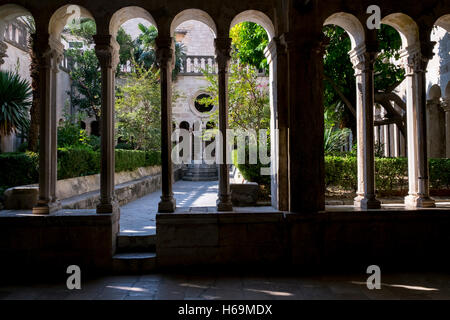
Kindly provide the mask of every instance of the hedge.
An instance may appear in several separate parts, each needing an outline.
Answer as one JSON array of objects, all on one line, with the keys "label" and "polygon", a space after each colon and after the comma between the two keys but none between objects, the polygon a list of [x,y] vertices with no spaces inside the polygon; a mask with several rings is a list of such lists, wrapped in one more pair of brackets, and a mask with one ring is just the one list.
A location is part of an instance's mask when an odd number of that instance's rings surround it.
[{"label": "hedge", "polygon": [[[398,191],[402,192],[408,189],[408,162],[407,158],[375,158],[375,165],[376,175],[375,173],[377,191],[381,193],[388,193],[394,191]],[[343,157],[327,156],[325,159],[325,182],[327,186],[332,186],[339,187],[345,190],[356,190],[357,186],[357,161],[356,157]],[[430,188],[435,189],[450,189],[450,159],[430,159]]]},{"label": "hedge", "polygon": [[[0,154],[0,187],[6,188],[16,186],[37,183],[39,174],[39,158],[37,153],[25,152],[27,153],[6,153]],[[95,174],[100,173],[100,153],[89,148],[81,147],[74,147],[72,148],[58,148],[58,179],[64,179]],[[147,151],[123,150],[117,149],[115,152],[115,171],[117,172],[134,170],[140,167],[152,166],[161,164],[161,156],[159,151]]]}]

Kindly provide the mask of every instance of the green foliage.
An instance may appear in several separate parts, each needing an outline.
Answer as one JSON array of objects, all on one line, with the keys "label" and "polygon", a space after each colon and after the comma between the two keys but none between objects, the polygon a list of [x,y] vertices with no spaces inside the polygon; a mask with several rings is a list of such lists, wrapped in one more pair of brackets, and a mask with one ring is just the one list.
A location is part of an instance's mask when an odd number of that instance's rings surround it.
[{"label": "green foliage", "polygon": [[[345,30],[336,26],[324,26],[323,31],[330,42],[326,49],[324,59],[324,72],[326,79],[324,82],[324,105],[326,110],[331,109],[340,113],[340,117],[341,127],[355,127],[355,118],[343,102],[342,95],[356,110],[356,85],[355,72],[348,53],[351,49],[351,42],[349,37]],[[384,91],[392,86],[402,81],[405,76],[403,68],[392,63],[390,59],[398,59],[401,46],[401,38],[397,31],[391,27],[383,24],[381,28],[377,34],[380,53],[375,62],[374,71],[375,91]]]},{"label": "green foliage", "polygon": [[39,159],[37,154],[32,152],[28,152],[24,153],[4,153],[0,154],[0,175],[0,186],[7,188],[12,186],[25,185],[35,183],[38,181],[39,173],[38,169],[39,163]]},{"label": "green foliage", "polygon": [[[228,81],[229,91],[229,125],[231,129],[253,130],[268,129],[270,126],[270,106],[269,85],[259,78],[256,70],[248,65],[239,63],[236,54],[234,52]],[[198,102],[205,105],[218,105],[218,87],[217,76],[208,72],[208,70],[204,70],[204,74],[209,84],[205,89],[210,95],[210,97],[199,99]],[[213,121],[217,123],[218,111],[211,115]]]},{"label": "green foliage", "polygon": [[145,150],[159,150],[161,142],[161,128],[160,130],[161,108],[160,88],[159,79],[159,71],[155,72],[151,69],[146,69],[136,64],[135,70],[127,75],[125,84],[119,88],[116,94],[116,122],[118,138],[122,141],[126,141],[136,149]]},{"label": "green foliage", "polygon": [[[377,192],[381,195],[400,193],[404,193],[408,188],[408,165],[407,158],[376,158],[375,163],[376,173],[375,175]],[[326,186],[332,186],[339,187],[345,190],[356,190],[357,186],[357,157],[349,157],[327,156],[325,159],[325,182]],[[430,159],[430,187],[433,189],[446,189],[450,188],[450,159]]]},{"label": "green foliage", "polygon": [[341,148],[346,145],[349,136],[351,131],[347,128],[341,129],[337,128],[332,117],[330,110],[326,110],[324,117],[325,121],[324,142],[324,151],[326,155],[331,155],[340,152]]},{"label": "green foliage", "polygon": [[95,21],[89,18],[82,18],[78,21],[74,20],[75,21],[70,21],[65,30],[69,32],[71,34],[79,38],[83,39],[83,40],[86,45],[93,44],[94,42],[93,37],[96,33],[96,26]]},{"label": "green foliage", "polygon": [[66,179],[81,176],[85,176],[95,174],[100,171],[100,153],[94,151],[90,148],[85,146],[74,146],[76,147],[62,148],[58,148],[58,179]]},{"label": "green foliage", "polygon": [[70,73],[72,84],[75,89],[71,96],[72,104],[88,114],[90,116],[100,117],[101,105],[101,95],[102,91],[101,84],[101,74],[99,62],[94,49],[84,51],[77,49],[69,49],[66,53],[73,61],[74,65]]},{"label": "green foliage", "polygon": [[132,51],[134,47],[134,44],[132,39],[130,35],[127,34],[123,28],[119,28],[116,39],[118,43],[120,46],[119,55],[120,61],[120,65],[126,65],[128,61],[132,60]]},{"label": "green foliage", "polygon": [[[0,154],[0,165],[2,169],[0,172],[0,187],[5,188],[36,183],[38,182],[39,172],[39,159],[38,154],[30,152],[24,153],[8,153]],[[65,179],[96,174],[100,173],[100,152],[92,150],[89,146],[79,146],[63,148],[58,148],[58,179]],[[161,156],[160,151],[152,151],[146,152],[142,151],[116,150],[115,155],[116,159],[115,164],[115,171],[117,172],[134,170],[140,167],[154,166],[161,165]]]},{"label": "green foliage", "polygon": [[252,22],[243,22],[233,27],[230,31],[230,36],[232,39],[232,44],[236,52],[240,62],[243,64],[247,64],[255,67],[258,69],[268,71],[268,65],[267,60],[264,54],[264,51],[270,41],[264,28],[257,24]]},{"label": "green foliage", "polygon": [[[246,160],[244,164],[239,162],[244,162],[242,161],[238,161],[238,154],[237,150],[232,150],[232,159],[235,166],[239,170],[246,181],[259,183],[257,184],[262,185],[270,187],[271,183],[271,175],[261,175],[261,168],[266,168],[270,167],[270,164],[263,165],[260,161],[259,156],[256,164],[250,164]],[[245,156],[248,161],[249,155],[249,148],[246,144],[245,151]],[[267,150],[270,150],[270,142],[268,139],[267,144]]]},{"label": "green foliage", "polygon": [[31,105],[31,94],[32,96],[31,88],[28,82],[22,79],[18,74],[6,71],[0,71],[0,135],[9,135],[13,133],[22,132],[27,132],[29,125],[29,117],[28,113]]}]

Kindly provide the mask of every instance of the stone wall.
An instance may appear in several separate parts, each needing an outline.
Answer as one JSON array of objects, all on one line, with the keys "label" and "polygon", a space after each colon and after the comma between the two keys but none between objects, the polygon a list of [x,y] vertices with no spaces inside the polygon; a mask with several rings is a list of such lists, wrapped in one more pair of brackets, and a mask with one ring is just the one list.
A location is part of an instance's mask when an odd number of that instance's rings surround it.
[{"label": "stone wall", "polygon": [[365,271],[369,265],[375,265],[403,270],[412,270],[419,268],[430,270],[440,270],[450,267],[450,259],[444,254],[450,244],[450,234],[446,231],[450,226],[450,218],[445,210],[430,211],[432,210],[397,212],[385,210],[366,213],[348,211],[308,214],[284,214],[280,212],[238,213],[221,213],[157,214],[157,256],[159,268],[175,266],[236,265],[249,264],[259,268],[271,266],[286,268],[291,266],[298,270],[320,270],[335,271],[340,269]]}]

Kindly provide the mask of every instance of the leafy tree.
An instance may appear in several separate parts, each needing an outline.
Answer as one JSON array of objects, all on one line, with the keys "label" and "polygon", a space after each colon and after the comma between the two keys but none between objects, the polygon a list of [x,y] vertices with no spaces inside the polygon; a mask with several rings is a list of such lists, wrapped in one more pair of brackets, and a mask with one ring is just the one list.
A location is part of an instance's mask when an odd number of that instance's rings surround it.
[{"label": "leafy tree", "polygon": [[[324,60],[324,101],[325,109],[333,111],[335,121],[342,127],[346,127],[355,129],[356,121],[356,86],[355,73],[348,54],[351,48],[351,44],[349,36],[342,28],[335,26],[328,26],[324,27],[324,35],[329,38],[329,44],[326,50]],[[375,97],[375,102],[381,104],[388,112],[388,116],[398,119],[403,117],[392,108],[391,102],[395,103],[403,109],[405,108],[404,103],[400,97],[396,95],[393,91],[404,79],[404,69],[400,66],[396,66],[392,61],[399,58],[399,51],[401,47],[401,38],[397,31],[391,27],[383,25],[378,33],[378,40],[380,53],[375,62],[374,69]],[[400,122],[396,122],[403,132],[404,125],[401,120]]]},{"label": "leafy tree", "polygon": [[[246,130],[256,130],[257,132],[261,129],[268,129],[270,126],[270,108],[269,85],[260,78],[255,68],[241,62],[237,58],[238,54],[234,52],[228,81],[229,91],[229,122],[230,128]],[[210,85],[206,89],[210,96],[198,100],[198,102],[207,105],[218,105],[218,87],[217,76],[204,70],[204,74]],[[218,110],[212,115],[213,119],[218,117]]]},{"label": "leafy tree", "polygon": [[98,120],[100,116],[101,106],[101,95],[102,91],[101,84],[101,73],[99,63],[94,49],[82,51],[78,49],[69,49],[66,54],[73,60],[73,66],[70,72],[73,87],[75,88],[71,96],[72,105],[78,106],[81,110],[86,112],[90,116],[95,116]]},{"label": "leafy tree", "polygon": [[119,54],[120,60],[120,65],[126,65],[128,61],[131,61],[132,57],[132,51],[134,47],[134,44],[132,39],[130,35],[127,34],[123,28],[119,28],[116,39],[118,43],[120,46]]},{"label": "leafy tree", "polygon": [[65,31],[71,34],[84,41],[85,45],[91,45],[95,43],[93,37],[96,33],[96,26],[95,21],[89,18],[81,18],[80,20],[71,22],[66,26]]},{"label": "leafy tree", "polygon": [[236,52],[238,58],[241,63],[250,65],[262,70],[268,71],[268,67],[267,60],[264,54],[264,51],[269,42],[267,34],[264,28],[257,24],[252,22],[243,22],[233,27],[230,32],[230,36],[232,39],[232,45]]},{"label": "leafy tree", "polygon": [[120,87],[117,93],[116,104],[115,108],[116,112],[116,118],[117,134],[119,139],[127,141],[136,149],[145,150],[160,150],[161,136],[160,122],[161,118],[161,107],[159,77],[159,72],[152,69],[146,69],[135,63],[134,71],[126,75],[126,84]]},{"label": "leafy tree", "polygon": [[0,134],[4,137],[17,132],[27,132],[29,125],[29,119],[28,114],[31,103],[32,93],[29,83],[25,80],[21,79],[18,74],[6,71],[0,71]]}]

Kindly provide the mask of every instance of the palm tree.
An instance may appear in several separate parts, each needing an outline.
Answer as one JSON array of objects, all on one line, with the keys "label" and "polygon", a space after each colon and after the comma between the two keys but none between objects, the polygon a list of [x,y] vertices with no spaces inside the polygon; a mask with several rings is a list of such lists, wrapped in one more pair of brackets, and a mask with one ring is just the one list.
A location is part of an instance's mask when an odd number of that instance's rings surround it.
[{"label": "palm tree", "polygon": [[21,78],[18,74],[7,71],[0,71],[0,134],[2,137],[2,144],[1,148],[3,152],[11,151],[6,145],[6,138],[13,133],[24,132],[29,128],[29,118],[28,114],[31,101],[32,92],[29,83]]}]

